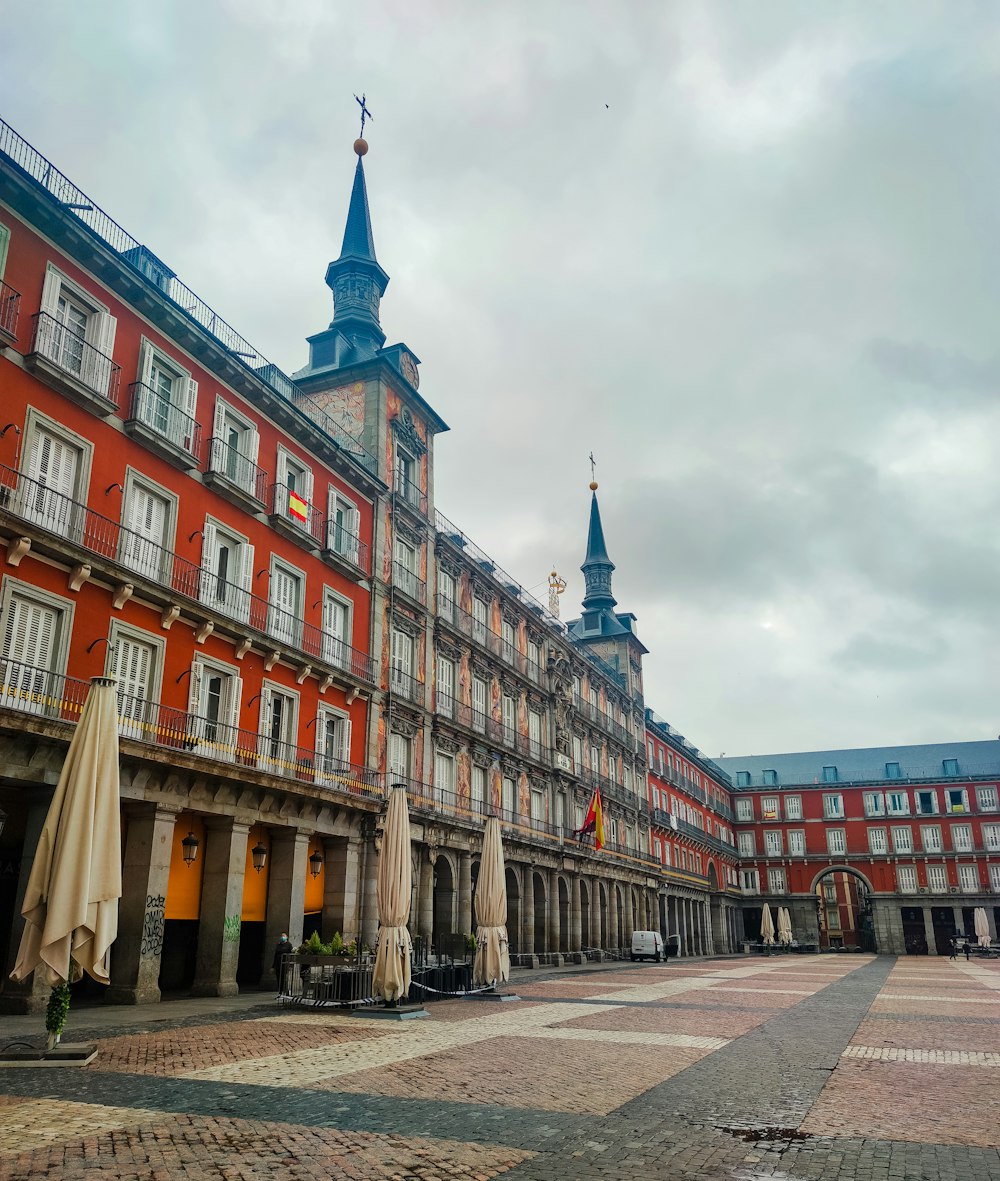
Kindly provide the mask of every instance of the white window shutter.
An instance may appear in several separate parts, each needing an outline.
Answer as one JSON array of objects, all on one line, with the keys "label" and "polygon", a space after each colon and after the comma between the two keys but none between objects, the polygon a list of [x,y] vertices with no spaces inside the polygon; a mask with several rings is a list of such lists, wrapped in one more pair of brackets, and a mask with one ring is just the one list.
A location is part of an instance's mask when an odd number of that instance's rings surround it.
[{"label": "white window shutter", "polygon": [[0,280],[4,275],[10,236],[10,231],[7,226],[0,224]]},{"label": "white window shutter", "polygon": [[279,448],[277,455],[276,484],[283,486],[287,486],[288,481],[287,458],[287,453],[283,450]]},{"label": "white window shutter", "polygon": [[234,580],[238,588],[237,601],[237,614],[240,619],[245,622],[249,620],[251,608],[251,599],[253,588],[253,576],[254,546],[250,543],[241,543],[238,550],[237,561],[237,568]]},{"label": "white window shutter", "polygon": [[339,728],[340,740],[340,756],[345,763],[350,763],[350,750],[351,722],[350,718],[343,719]]},{"label": "white window shutter", "polygon": [[40,311],[51,316],[56,316],[58,311],[58,304],[62,283],[62,275],[51,266],[47,268],[43,286]]},{"label": "white window shutter", "polygon": [[247,443],[248,457],[255,466],[258,462],[259,457],[260,437],[257,428],[252,426],[248,433],[248,441]]},{"label": "white window shutter", "polygon": [[184,412],[188,417],[184,428],[186,432],[184,442],[185,449],[193,454],[195,450],[197,417],[197,403],[198,383],[192,378],[187,378],[183,404]]},{"label": "white window shutter", "polygon": [[196,659],[192,664],[190,678],[188,706],[188,712],[193,716],[198,717],[201,713],[201,703],[202,683],[204,671],[204,664]]},{"label": "white window shutter", "polygon": [[116,334],[117,319],[108,313],[99,313],[95,318],[96,322],[95,331],[95,347],[107,358],[112,358]]},{"label": "white window shutter", "polygon": [[201,565],[204,574],[208,576],[213,572],[217,543],[217,529],[215,523],[206,518],[203,528],[202,553]]},{"label": "white window shutter", "polygon": [[217,398],[215,405],[213,423],[213,438],[225,443],[224,434],[224,428],[225,414],[227,407],[221,398]]},{"label": "white window shutter", "polygon": [[259,730],[260,735],[267,735],[269,732],[269,727],[272,697],[273,691],[269,686],[265,685],[261,688],[260,699]]},{"label": "white window shutter", "polygon": [[153,350],[148,340],[143,337],[140,344],[138,372],[138,381],[143,385],[147,387],[151,387],[152,376]]},{"label": "white window shutter", "polygon": [[[242,679],[236,675],[231,675],[228,680],[227,722],[235,728],[239,728],[241,701],[242,703]],[[235,744],[235,735],[232,740]]]},{"label": "white window shutter", "polygon": [[313,503],[314,478],[311,468],[305,468],[303,477],[304,491],[304,497],[311,506]]}]

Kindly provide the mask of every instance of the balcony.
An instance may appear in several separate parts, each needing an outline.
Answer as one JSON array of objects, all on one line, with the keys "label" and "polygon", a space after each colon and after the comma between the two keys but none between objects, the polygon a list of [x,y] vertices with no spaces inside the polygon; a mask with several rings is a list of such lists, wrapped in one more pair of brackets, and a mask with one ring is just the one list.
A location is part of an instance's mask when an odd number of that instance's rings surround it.
[{"label": "balcony", "polygon": [[125,421],[125,431],[175,466],[188,470],[198,467],[201,441],[201,428],[196,420],[152,387],[139,382],[131,384],[129,414]]},{"label": "balcony", "polygon": [[120,385],[120,368],[112,359],[49,314],[40,312],[33,317],[33,333],[31,351],[24,357],[27,368],[67,397],[104,417],[114,413],[118,406]]},{"label": "balcony", "polygon": [[[375,799],[383,798],[384,790],[380,775],[363,767],[320,753],[313,749],[275,741],[266,736],[169,707],[154,700],[118,694],[118,728],[121,739],[172,752],[265,773],[317,787]],[[74,725],[79,719],[90,686],[88,682],[11,661],[0,661],[0,708]]]},{"label": "balcony", "polygon": [[635,737],[621,724],[608,717],[607,713],[578,693],[574,693],[574,704],[577,711],[581,716],[612,736],[626,749],[632,752],[635,748]]},{"label": "balcony", "polygon": [[164,602],[180,598],[197,605],[201,611],[235,634],[258,633],[263,647],[287,646],[314,662],[321,662],[368,684],[376,683],[373,659],[315,625],[276,609],[267,601],[226,580],[211,575],[196,564],[114,521],[10,468],[0,465],[0,512],[16,519],[15,529],[22,530],[24,522],[57,542],[77,547],[79,561],[92,564],[95,558],[117,568],[117,577],[126,580],[137,575],[161,590]]},{"label": "balcony", "polygon": [[370,575],[370,552],[367,543],[349,531],[333,517],[327,519],[325,543],[322,550],[323,558],[350,578],[357,581],[359,575],[366,577]]},{"label": "balcony", "polygon": [[422,705],[424,700],[424,683],[393,663],[390,667],[390,690],[394,695],[399,696],[415,704]]},{"label": "balcony", "polygon": [[0,345],[5,341],[11,344],[16,343],[20,301],[20,294],[8,285],[0,281]]},{"label": "balcony", "polygon": [[417,483],[407,478],[397,470],[394,475],[393,488],[393,495],[394,503],[401,503],[422,516],[427,517],[427,496],[420,489]]},{"label": "balcony", "polygon": [[271,508],[269,519],[270,525],[284,536],[309,549],[322,547],[324,541],[323,518],[318,510],[285,484],[276,483],[271,486],[269,497]]},{"label": "balcony", "polygon": [[218,437],[212,437],[209,443],[209,463],[204,478],[206,484],[251,513],[257,513],[265,507],[266,499],[267,473],[236,448]]},{"label": "balcony", "polygon": [[404,594],[414,602],[421,606],[426,606],[426,583],[415,574],[411,569],[399,562],[394,560],[392,564],[393,580],[393,589]]}]

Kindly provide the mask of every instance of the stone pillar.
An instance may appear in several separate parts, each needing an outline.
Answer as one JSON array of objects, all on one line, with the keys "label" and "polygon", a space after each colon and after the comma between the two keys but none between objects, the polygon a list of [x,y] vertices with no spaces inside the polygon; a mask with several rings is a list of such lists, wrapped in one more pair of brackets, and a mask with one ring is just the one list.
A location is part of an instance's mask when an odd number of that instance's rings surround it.
[{"label": "stone pillar", "polygon": [[937,955],[936,942],[932,917],[932,908],[928,906],[921,907],[923,916],[926,941],[929,955]]},{"label": "stone pillar", "polygon": [[609,917],[609,948],[619,948],[618,921],[618,910],[617,889],[613,880],[609,885],[608,899],[609,899],[608,909]]},{"label": "stone pillar", "polygon": [[360,935],[359,907],[360,863],[360,843],[356,838],[330,837],[323,840],[324,860],[324,894],[321,921],[321,930],[324,941],[329,942],[335,932],[340,932],[346,943]]},{"label": "stone pillar", "polygon": [[112,947],[111,962],[111,983],[104,996],[106,1002],[114,1004],[156,1003],[160,1000],[159,977],[164,931],[164,916],[177,808],[155,807],[129,811],[123,868],[123,882],[128,883],[119,902],[118,935]]},{"label": "stone pillar", "polygon": [[558,954],[560,950],[561,936],[561,918],[558,885],[555,871],[550,870],[546,876],[547,893],[546,936],[547,946],[545,950],[549,953]]},{"label": "stone pillar", "polygon": [[458,912],[458,928],[461,933],[466,934],[473,933],[472,896],[471,854],[467,852],[460,852],[459,857]]},{"label": "stone pillar", "polygon": [[530,865],[525,867],[522,910],[521,919],[521,952],[528,955],[535,954],[536,950],[534,944],[534,874]]},{"label": "stone pillar", "polygon": [[374,949],[377,937],[378,923],[376,888],[378,857],[373,833],[363,834],[361,851],[362,867],[362,889],[360,922],[362,943]]},{"label": "stone pillar", "polygon": [[573,952],[582,952],[584,934],[582,928],[582,905],[581,878],[575,874],[571,880],[569,949]]},{"label": "stone pillar", "polygon": [[11,1013],[26,1013],[45,1012],[51,989],[39,972],[34,972],[26,981],[16,982],[10,980],[9,975],[16,962],[24,925],[21,913],[28,881],[53,791],[49,789],[32,793],[26,819],[26,824],[10,939],[6,954],[6,959],[0,993],[0,1011]]},{"label": "stone pillar", "polygon": [[273,955],[282,933],[287,933],[291,950],[302,942],[304,921],[304,905],[310,833],[290,827],[270,829],[269,878],[261,984],[262,988],[277,989],[278,982],[273,966]]},{"label": "stone pillar", "polygon": [[418,905],[419,913],[417,932],[424,940],[426,955],[430,956],[433,940],[434,919],[433,896],[433,864],[430,851],[422,846],[418,854],[419,862]]},{"label": "stone pillar", "polygon": [[631,939],[634,928],[634,917],[636,904],[634,894],[632,888],[628,888],[625,893],[624,940],[625,946],[631,948]]},{"label": "stone pillar", "polygon": [[227,818],[206,819],[206,846],[203,876],[195,978],[191,993],[196,996],[232,996],[239,992],[236,975],[238,965],[244,879],[250,826]]}]

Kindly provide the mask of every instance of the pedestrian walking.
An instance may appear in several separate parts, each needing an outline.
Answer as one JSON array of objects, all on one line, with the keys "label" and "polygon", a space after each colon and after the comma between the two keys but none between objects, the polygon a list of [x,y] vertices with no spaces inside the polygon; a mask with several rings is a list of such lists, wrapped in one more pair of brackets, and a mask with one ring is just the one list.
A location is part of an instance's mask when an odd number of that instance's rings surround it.
[{"label": "pedestrian walking", "polygon": [[965,957],[967,962],[971,960],[971,946],[970,942],[967,937],[963,945],[962,950],[964,951]]},{"label": "pedestrian walking", "polygon": [[284,957],[290,952],[290,945],[287,933],[282,933],[279,941],[275,948],[272,963],[277,982],[277,990],[280,995],[283,990],[283,986],[282,974]]},{"label": "pedestrian walking", "polygon": [[949,960],[957,960],[958,942],[957,936],[951,939],[950,944],[950,949]]}]

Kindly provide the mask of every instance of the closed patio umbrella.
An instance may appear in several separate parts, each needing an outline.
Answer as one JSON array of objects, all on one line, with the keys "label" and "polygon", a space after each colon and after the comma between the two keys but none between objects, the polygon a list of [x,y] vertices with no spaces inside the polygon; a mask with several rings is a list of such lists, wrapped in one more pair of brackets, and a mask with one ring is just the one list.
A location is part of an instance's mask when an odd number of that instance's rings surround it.
[{"label": "closed patio umbrella", "polygon": [[774,945],[775,941],[775,929],[773,919],[768,904],[764,903],[761,919],[761,937],[762,943],[766,946]]},{"label": "closed patio umbrella", "polygon": [[977,907],[974,912],[974,929],[977,937],[977,941],[980,946],[987,947],[991,946],[991,939],[986,911],[984,907]]},{"label": "closed patio umbrella", "polygon": [[18,982],[40,969],[51,986],[67,983],[77,974],[72,963],[103,984],[109,983],[108,952],[118,933],[118,901],[122,893],[118,739],[116,681],[102,677],[93,679],[39,838],[22,908],[25,925],[12,978]]},{"label": "closed patio umbrella", "polygon": [[473,985],[501,984],[509,980],[510,964],[507,928],[507,907],[504,858],[499,817],[492,816],[486,821],[481,862],[475,898],[477,929],[476,935],[477,947],[473,970]]},{"label": "closed patio umbrella", "polygon": [[400,785],[391,789],[377,871],[376,890],[379,924],[373,978],[373,991],[391,1005],[408,993],[411,980],[411,939],[406,925],[409,917],[412,882],[410,836],[406,789]]},{"label": "closed patio umbrella", "polygon": [[785,907],[778,908],[778,919],[777,932],[778,942],[786,946],[791,944],[793,938],[789,910]]}]

